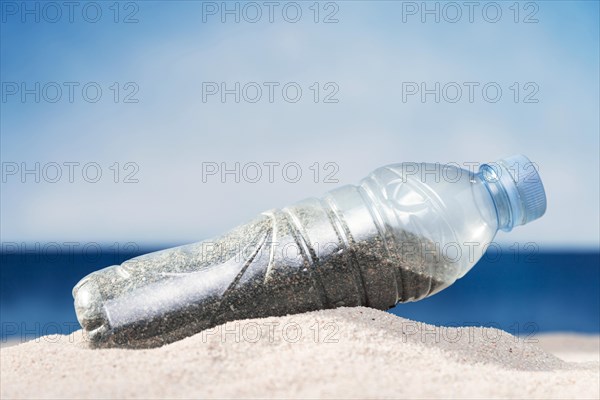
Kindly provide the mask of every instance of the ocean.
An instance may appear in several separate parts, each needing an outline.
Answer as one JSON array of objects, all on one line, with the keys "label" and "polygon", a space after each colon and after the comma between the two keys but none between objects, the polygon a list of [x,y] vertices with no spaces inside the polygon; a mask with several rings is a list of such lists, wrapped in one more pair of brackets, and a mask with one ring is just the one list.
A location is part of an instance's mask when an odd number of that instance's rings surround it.
[{"label": "ocean", "polygon": [[[600,251],[547,251],[525,254],[506,249],[486,255],[467,275],[445,290],[429,298],[417,302],[399,304],[388,312],[415,320],[444,326],[493,326],[521,336],[529,336],[542,332],[570,332],[600,334]],[[50,251],[28,252],[5,252],[1,254],[0,283],[0,338],[3,343],[12,340],[26,340],[52,333],[67,334],[79,328],[74,312],[71,288],[85,275],[100,268],[116,264],[130,258],[157,249],[112,249],[108,247],[100,251],[84,252],[54,252]]]}]

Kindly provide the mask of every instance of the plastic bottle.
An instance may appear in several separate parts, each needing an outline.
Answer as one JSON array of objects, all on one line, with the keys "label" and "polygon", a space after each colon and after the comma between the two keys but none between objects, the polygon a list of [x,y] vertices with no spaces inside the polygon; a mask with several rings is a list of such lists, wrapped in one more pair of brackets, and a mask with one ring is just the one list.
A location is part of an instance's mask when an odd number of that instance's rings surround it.
[{"label": "plastic bottle", "polygon": [[272,210],[216,239],[151,253],[95,272],[82,279],[73,290],[78,319],[94,346],[151,347],[168,343],[231,320],[283,315],[344,306],[367,306],[384,310],[403,302],[419,300],[442,290],[467,273],[481,257],[498,230],[508,231],[542,216],[546,208],[546,197],[537,169],[525,156],[519,155],[481,166],[477,173],[450,165],[405,163],[386,166],[374,171],[357,186],[349,185],[328,192],[321,198],[310,198],[279,210]]}]

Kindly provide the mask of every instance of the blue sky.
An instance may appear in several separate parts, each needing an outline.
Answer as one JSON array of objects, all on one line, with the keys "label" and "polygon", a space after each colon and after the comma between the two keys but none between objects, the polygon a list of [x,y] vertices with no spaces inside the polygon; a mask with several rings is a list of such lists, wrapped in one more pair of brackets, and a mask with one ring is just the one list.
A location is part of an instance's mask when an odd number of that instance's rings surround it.
[{"label": "blue sky", "polygon": [[[420,19],[421,14],[405,14],[410,2],[335,2],[336,7],[320,3],[319,23],[314,23],[313,2],[299,3],[303,13],[298,23],[288,23],[276,9],[273,24],[264,16],[258,23],[221,21],[218,15],[204,15],[202,2],[120,2],[117,24],[111,2],[98,2],[103,14],[97,23],[88,22],[76,9],[72,24],[64,14],[57,23],[45,22],[42,10],[39,23],[2,3],[1,44],[2,106],[0,123],[3,167],[61,164],[63,176],[57,183],[9,174],[1,185],[1,241],[63,241],[134,242],[152,244],[191,242],[216,235],[266,209],[283,206],[305,197],[319,195],[341,184],[355,183],[379,166],[404,161],[457,162],[484,162],[521,152],[537,163],[548,195],[548,212],[541,220],[496,238],[504,243],[537,241],[541,246],[598,247],[599,237],[599,2],[538,2],[536,8],[520,2],[517,24],[511,2],[499,3],[503,14],[496,23],[488,22],[478,8],[471,23],[465,16],[455,23]],[[273,102],[219,101],[218,95],[202,102],[203,82],[258,82],[297,83],[304,92],[299,102],[291,104],[278,95]],[[298,163],[304,177],[294,184],[276,174],[274,182],[202,181],[202,165],[206,163]],[[456,104],[428,96],[423,104],[418,94],[402,102],[402,87],[405,82],[436,84],[475,82],[481,87],[491,82],[503,89],[500,101],[488,102],[477,88],[472,104],[464,94]],[[11,83],[36,84],[78,82],[72,104],[64,96],[55,103],[6,93]],[[76,169],[73,184],[66,179],[64,163],[99,164],[103,177],[96,183],[87,182]],[[91,82],[103,90],[98,103],[85,101],[79,88]],[[324,164],[334,162],[337,184],[324,181]],[[323,103],[327,83],[335,84],[337,103]],[[336,23],[321,23],[324,16],[335,11]],[[320,102],[313,102],[313,82],[318,82]],[[138,23],[123,23],[123,18],[133,12]],[[137,103],[124,103],[125,95],[134,93]],[[317,162],[321,173],[316,184],[312,175]],[[122,183],[129,172],[139,183]],[[532,12],[538,23],[522,22]],[[537,103],[524,103],[527,94]],[[481,10],[491,3],[479,2]]]}]

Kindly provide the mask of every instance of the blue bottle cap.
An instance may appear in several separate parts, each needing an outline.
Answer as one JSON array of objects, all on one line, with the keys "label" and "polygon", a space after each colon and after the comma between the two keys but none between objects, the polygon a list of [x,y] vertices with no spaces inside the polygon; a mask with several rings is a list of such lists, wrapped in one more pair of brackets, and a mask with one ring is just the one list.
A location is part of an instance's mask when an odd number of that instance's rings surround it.
[{"label": "blue bottle cap", "polygon": [[538,166],[523,155],[514,155],[489,164],[484,165],[484,169],[490,173],[486,174],[497,180],[504,189],[510,203],[511,217],[508,226],[503,230],[509,230],[514,226],[519,225],[523,225],[541,217],[546,212],[547,204],[545,190],[538,172]]}]

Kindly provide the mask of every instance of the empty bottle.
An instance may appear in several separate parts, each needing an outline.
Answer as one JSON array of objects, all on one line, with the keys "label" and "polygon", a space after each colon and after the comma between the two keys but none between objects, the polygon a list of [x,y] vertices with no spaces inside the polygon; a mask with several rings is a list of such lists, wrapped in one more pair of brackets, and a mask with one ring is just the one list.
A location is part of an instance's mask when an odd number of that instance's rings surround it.
[{"label": "empty bottle", "polygon": [[154,347],[177,340],[231,320],[283,315],[344,306],[365,306],[386,310],[400,302],[415,301],[439,292],[469,271],[481,257],[498,230],[510,231],[514,226],[526,224],[542,216],[546,208],[546,196],[536,168],[525,156],[519,155],[481,166],[476,173],[450,165],[405,163],[386,166],[374,171],[357,186],[349,185],[330,191],[320,198],[310,198],[282,209],[264,212],[255,219],[216,239],[151,253],[95,272],[83,278],[73,289],[77,316],[93,345],[99,347]]}]

